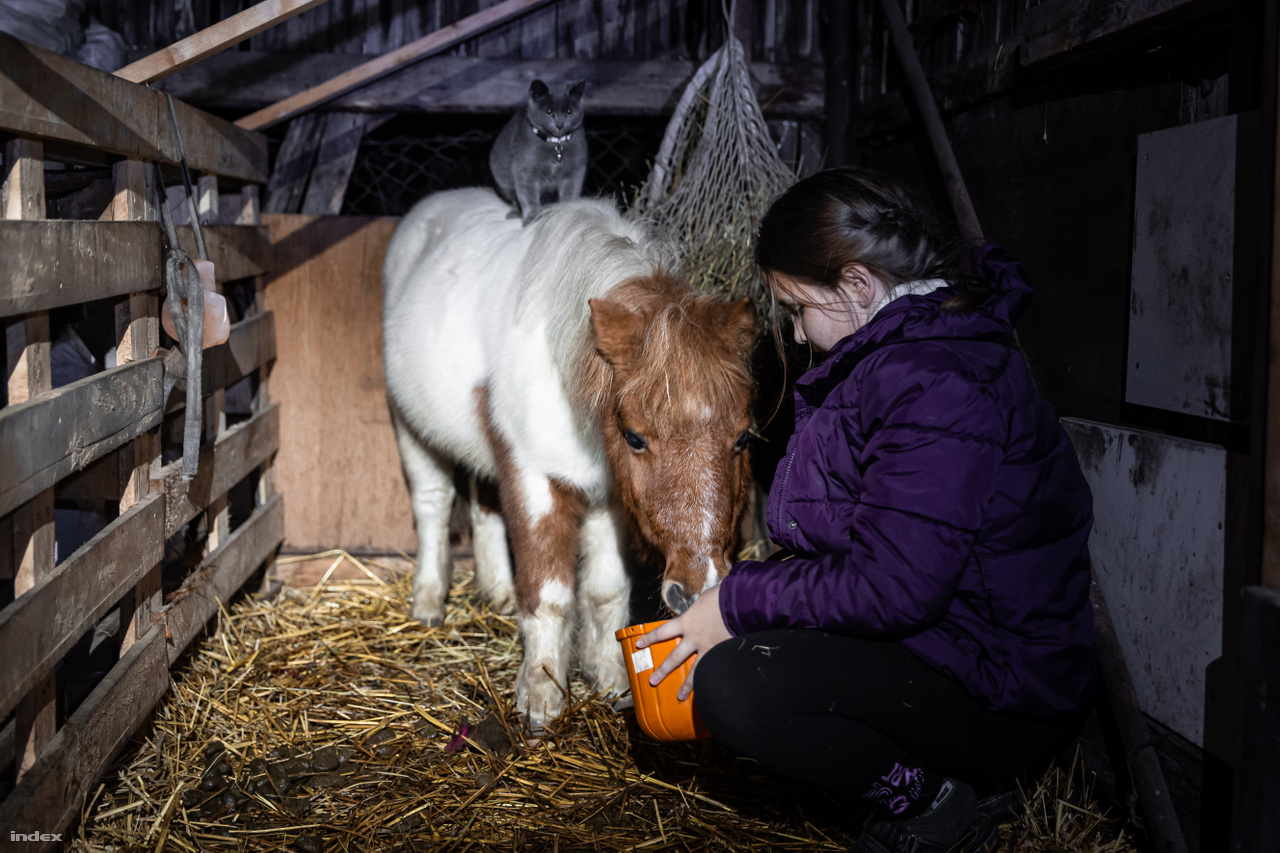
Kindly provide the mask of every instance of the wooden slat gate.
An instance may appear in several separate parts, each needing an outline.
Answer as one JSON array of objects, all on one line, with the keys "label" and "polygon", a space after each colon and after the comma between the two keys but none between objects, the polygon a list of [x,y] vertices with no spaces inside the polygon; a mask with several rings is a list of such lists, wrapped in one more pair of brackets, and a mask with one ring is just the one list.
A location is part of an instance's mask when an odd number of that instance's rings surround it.
[{"label": "wooden slat gate", "polygon": [[[3,218],[0,222],[0,311],[8,346],[8,406],[0,410],[0,581],[13,583],[13,600],[0,613],[0,764],[11,775],[0,781],[0,828],[25,833],[65,833],[112,758],[150,713],[170,682],[170,666],[226,599],[273,556],[283,537],[283,500],[275,493],[271,465],[279,440],[279,407],[269,402],[267,374],[275,355],[274,316],[262,309],[262,285],[273,256],[268,234],[259,224],[258,188],[267,178],[266,138],[176,101],[175,106],[188,165],[199,178],[199,210],[219,222],[203,229],[219,282],[252,278],[259,294],[253,311],[233,327],[228,343],[204,352],[205,441],[197,477],[183,481],[179,460],[163,466],[158,425],[183,405],[180,392],[166,402],[158,317],[164,266],[152,185],[153,162],[172,167],[180,158],[165,95],[0,34],[0,133],[5,141]],[[60,388],[51,387],[50,310],[115,298],[117,366]],[[54,564],[54,494],[60,483],[95,462],[112,474],[97,493],[119,501],[119,516],[74,553]],[[100,221],[45,221],[44,161],[111,165],[115,192]],[[56,667],[67,652],[112,610],[118,610],[122,637],[119,659],[88,696],[60,723]],[[161,596],[161,563],[167,539],[193,520],[205,531],[204,558],[167,605]],[[223,389],[257,371],[258,389],[249,419],[227,428]],[[252,513],[232,530],[227,490],[256,473],[259,483]],[[190,228],[179,239],[194,257]],[[240,191],[218,197],[219,181]],[[49,842],[22,844],[24,850],[45,849]]]}]

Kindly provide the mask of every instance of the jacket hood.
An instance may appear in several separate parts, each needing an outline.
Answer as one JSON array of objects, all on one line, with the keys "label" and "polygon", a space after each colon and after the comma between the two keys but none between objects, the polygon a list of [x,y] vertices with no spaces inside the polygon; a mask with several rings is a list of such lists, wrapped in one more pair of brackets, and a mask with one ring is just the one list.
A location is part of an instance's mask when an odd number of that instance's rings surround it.
[{"label": "jacket hood", "polygon": [[866,325],[836,344],[823,362],[798,378],[795,387],[799,405],[806,407],[820,405],[830,391],[846,378],[855,365],[868,353],[890,343],[936,339],[990,340],[1007,338],[1030,301],[1033,292],[1026,283],[1024,267],[998,246],[988,243],[970,252],[961,262],[961,272],[986,282],[993,291],[987,300],[970,313],[942,312],[941,304],[957,292],[951,287],[942,287],[928,294],[902,296],[880,309]]}]

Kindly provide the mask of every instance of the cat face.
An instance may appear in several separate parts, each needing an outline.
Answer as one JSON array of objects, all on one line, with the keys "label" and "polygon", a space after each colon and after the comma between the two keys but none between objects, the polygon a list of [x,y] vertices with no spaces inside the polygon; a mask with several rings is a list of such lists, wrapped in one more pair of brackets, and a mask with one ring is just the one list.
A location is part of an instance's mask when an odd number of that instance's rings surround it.
[{"label": "cat face", "polygon": [[536,127],[551,136],[561,136],[577,129],[582,123],[581,103],[586,82],[582,80],[559,84],[554,92],[543,80],[534,80],[531,84],[529,93],[528,114],[530,122]]}]

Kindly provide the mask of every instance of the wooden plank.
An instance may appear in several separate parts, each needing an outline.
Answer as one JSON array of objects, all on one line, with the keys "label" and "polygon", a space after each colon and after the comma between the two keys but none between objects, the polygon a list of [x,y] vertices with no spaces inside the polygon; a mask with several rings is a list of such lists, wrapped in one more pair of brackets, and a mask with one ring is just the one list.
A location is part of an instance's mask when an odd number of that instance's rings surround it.
[{"label": "wooden plank", "polygon": [[[255,569],[270,557],[283,540],[285,519],[283,495],[275,495],[260,507],[229,536],[225,544],[206,558],[199,569],[190,576],[159,617],[162,624],[172,638],[171,648],[180,653],[203,628],[208,619],[217,612],[219,602],[225,603],[245,582]],[[170,659],[175,660],[179,654],[173,653]]]},{"label": "wooden plank", "polygon": [[320,145],[320,132],[325,120],[323,114],[312,112],[293,118],[287,129],[266,189],[265,211],[272,213],[293,213],[299,210]]},{"label": "wooden plank", "polygon": [[[147,282],[140,280],[134,293],[116,305],[117,364],[121,365],[146,359],[159,348],[159,294],[147,289]],[[109,209],[112,219],[118,221],[156,220],[154,172],[152,164],[127,159],[113,165],[114,194]],[[161,444],[159,436],[147,431],[133,439],[131,453],[116,454],[119,464],[119,478],[124,484],[117,510],[123,515],[150,493],[152,473],[158,470],[161,459]],[[158,558],[120,598],[119,617],[124,628],[120,651],[125,652],[150,626],[150,616],[162,602],[162,582]]]},{"label": "wooden plank", "polygon": [[162,286],[163,266],[160,229],[154,224],[139,222],[108,222],[51,220],[40,222],[7,221],[0,221],[0,257],[4,257],[6,273],[0,280],[0,316],[16,315],[128,294],[140,290],[158,289]]},{"label": "wooden plank", "polygon": [[[168,657],[163,629],[155,625],[119,661],[64,724],[35,765],[20,780],[10,795],[0,805],[0,822],[9,827],[29,826],[38,815],[42,833],[62,834],[79,815],[81,804],[117,752],[123,747],[166,690],[169,682]],[[62,848],[58,841],[39,842],[22,842],[23,851],[52,851]]]},{"label": "wooden plank", "polygon": [[[129,82],[0,32],[0,130],[58,145],[88,162],[105,162],[121,157],[178,164],[179,150],[164,93]],[[267,173],[267,139],[178,101],[174,103],[189,168],[245,182],[264,183]]]},{"label": "wooden plank", "polygon": [[[278,358],[272,370],[272,397],[282,408],[280,447],[273,466],[279,487],[289,498],[286,528],[290,547],[317,551],[339,546],[364,550],[417,549],[412,516],[386,400],[382,366],[381,263],[397,220],[368,218],[265,215],[277,247],[278,271],[266,288],[266,305],[277,317]],[[342,341],[343,357],[333,358],[334,341]],[[350,287],[352,280],[365,283],[359,288]],[[326,460],[323,468],[314,464],[317,458]]]},{"label": "wooden plank", "polygon": [[140,84],[152,82],[218,53],[327,0],[265,0],[256,5],[116,71],[116,76]]},{"label": "wooden plank", "polygon": [[[283,536],[283,500],[278,497],[256,510],[219,550],[209,555],[162,614],[164,624],[154,625],[123,657],[68,720],[42,756],[0,806],[0,827],[28,826],[32,815],[41,815],[43,832],[62,833],[78,816],[84,800],[112,760],[167,690],[172,665],[215,613],[219,602],[225,602],[278,546]],[[22,846],[24,850],[54,850],[56,842],[31,843]]]},{"label": "wooden plank", "polygon": [[[8,551],[13,573],[13,595],[19,599],[53,573],[56,556],[54,494],[51,488],[33,489],[13,511],[0,547]],[[11,408],[49,393],[52,379],[49,312],[31,312],[5,330],[7,357],[7,403]],[[44,145],[39,141],[19,138],[5,142],[4,183],[0,192],[4,219],[26,220],[45,218]],[[35,762],[56,733],[56,675],[50,668],[36,673],[14,710],[16,767],[19,779]]]},{"label": "wooden plank", "polygon": [[64,477],[160,423],[163,367],[161,358],[152,358],[118,367],[62,387],[27,402],[0,410],[0,516],[7,513]]},{"label": "wooden plank", "polygon": [[[493,59],[459,56],[438,56],[405,68],[396,75],[333,100],[325,109],[350,111],[479,114],[505,113],[525,100],[531,80],[588,79],[587,106],[589,115],[668,116],[697,66],[688,60]],[[337,54],[295,56],[229,52],[166,80],[161,86],[178,97],[211,109],[252,110],[288,97],[302,86],[311,86],[337,71],[357,65],[360,56]],[[816,64],[789,66],[754,62],[750,68],[757,96],[767,117],[824,119],[822,65]],[[315,144],[315,127],[299,135]],[[305,167],[298,167],[304,182],[311,160],[305,160]],[[270,209],[264,212],[290,212]]]},{"label": "wooden plank", "polygon": [[1025,11],[1019,24],[1020,64],[1024,67],[1040,65],[1050,60],[1063,59],[1065,54],[1113,44],[1159,32],[1234,5],[1237,0],[1132,0],[1122,3],[1082,2],[1078,0],[1049,0]]},{"label": "wooden plank", "polygon": [[276,344],[274,315],[270,312],[249,317],[231,326],[229,341],[221,345],[207,349],[203,354],[202,379],[202,393],[206,395],[217,389],[228,387],[276,358]]},{"label": "wooden plank", "polygon": [[339,75],[319,85],[242,118],[236,122],[239,127],[252,130],[261,130],[395,72],[405,66],[464,41],[490,29],[517,18],[526,12],[546,4],[552,0],[503,0],[503,2],[462,19],[411,43]]},{"label": "wooden plank", "polygon": [[[209,225],[202,228],[209,259],[215,263],[215,280],[222,282],[251,277],[269,272],[272,268],[274,252],[266,229],[254,226],[240,225]],[[192,257],[197,257],[193,232],[191,226],[181,226],[177,228],[179,246]]]},{"label": "wooden plank", "polygon": [[316,160],[301,208],[303,214],[340,214],[345,193],[369,116],[364,113],[332,112],[325,115],[324,130]]},{"label": "wooden plank", "polygon": [[7,650],[0,658],[0,720],[9,713],[42,672],[51,672],[55,664],[120,598],[164,557],[165,495],[154,492],[112,522],[60,565],[41,583],[0,612],[0,647]]},{"label": "wooden plank", "polygon": [[181,477],[181,460],[176,460],[163,468],[160,477],[166,497],[164,538],[168,538],[207,507],[276,453],[279,446],[280,424],[280,408],[277,403],[256,414],[249,420],[230,428],[214,442],[201,447],[199,473],[188,481]]}]

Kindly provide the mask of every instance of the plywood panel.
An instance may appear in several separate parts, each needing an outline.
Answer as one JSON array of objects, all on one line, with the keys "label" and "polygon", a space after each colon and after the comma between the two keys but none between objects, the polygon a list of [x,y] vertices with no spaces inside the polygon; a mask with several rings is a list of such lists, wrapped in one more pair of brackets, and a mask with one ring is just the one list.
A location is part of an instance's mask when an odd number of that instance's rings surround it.
[{"label": "plywood panel", "polygon": [[1219,420],[1230,420],[1234,222],[1236,169],[1236,115],[1139,135],[1134,208],[1134,239],[1126,393],[1128,402]]},{"label": "plywood panel", "polygon": [[281,405],[280,449],[274,463],[278,489],[289,496],[285,512],[286,548],[314,552],[334,548],[377,551],[417,550],[409,503],[386,401],[382,357],[381,310],[381,263],[397,220],[276,214],[262,216],[276,246],[276,274],[266,287],[266,308],[276,316],[277,359],[272,375],[272,399]]},{"label": "plywood panel", "polygon": [[1214,698],[1206,695],[1206,669],[1222,655],[1227,454],[1223,447],[1066,417],[1062,423],[1072,441],[1093,494],[1095,525],[1088,545],[1143,711],[1203,747],[1206,704]]}]

